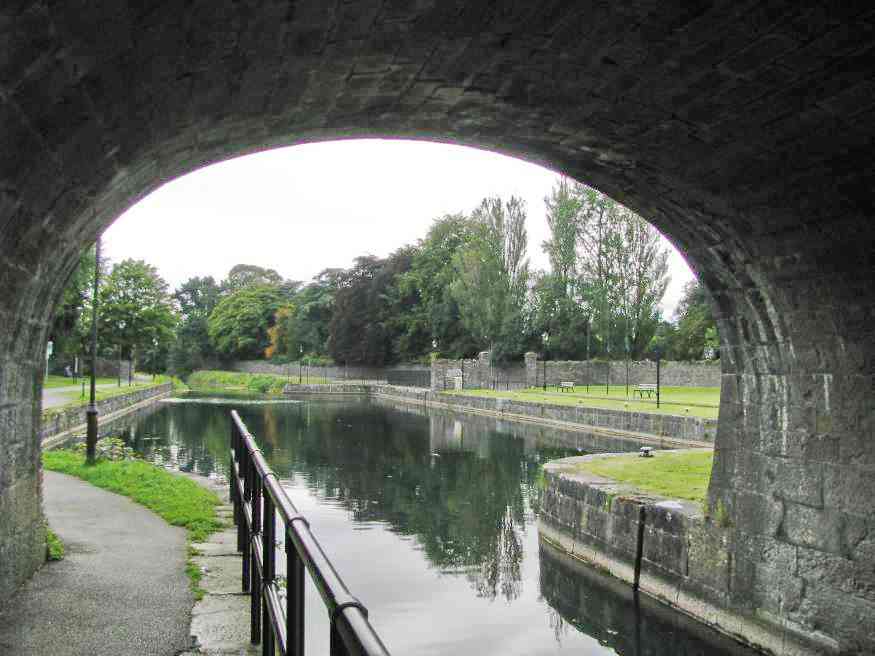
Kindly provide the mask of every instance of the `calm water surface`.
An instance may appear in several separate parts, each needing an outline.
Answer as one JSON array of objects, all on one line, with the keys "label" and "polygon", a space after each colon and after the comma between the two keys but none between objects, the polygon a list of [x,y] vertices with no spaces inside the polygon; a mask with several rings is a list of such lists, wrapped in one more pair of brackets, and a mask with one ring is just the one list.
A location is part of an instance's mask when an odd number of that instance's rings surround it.
[{"label": "calm water surface", "polygon": [[[368,606],[373,624],[393,654],[516,654],[731,655],[751,654],[677,614],[644,600],[636,604],[628,587],[566,559],[538,541],[536,518],[542,462],[582,452],[636,450],[635,443],[490,419],[363,400],[335,401],[308,400],[262,404],[249,401],[189,398],[161,405],[158,410],[138,418],[125,433],[126,439],[153,462],[222,478],[226,470],[230,408],[237,408],[297,507],[310,518],[312,529],[350,588]],[[308,653],[327,653],[327,618],[313,586],[308,591]]]}]

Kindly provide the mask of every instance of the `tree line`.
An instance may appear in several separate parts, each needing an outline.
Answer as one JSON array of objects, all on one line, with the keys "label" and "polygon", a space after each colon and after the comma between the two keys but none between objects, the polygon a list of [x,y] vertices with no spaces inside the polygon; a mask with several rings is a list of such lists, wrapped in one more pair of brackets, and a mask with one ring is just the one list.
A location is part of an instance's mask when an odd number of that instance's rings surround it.
[{"label": "tree line", "polygon": [[[427,361],[430,357],[467,358],[488,349],[497,362],[519,359],[529,349],[549,359],[644,358],[658,350],[672,359],[700,359],[706,347],[717,347],[718,337],[705,290],[696,282],[689,284],[674,321],[665,321],[658,310],[668,283],[668,252],[656,230],[636,214],[588,186],[562,178],[545,200],[550,237],[541,245],[549,260],[548,271],[532,270],[527,255],[526,206],[520,198],[487,197],[471,213],[440,216],[416,244],[404,246],[382,259],[368,254],[356,258],[350,268],[326,268],[307,283],[286,280],[273,269],[238,263],[220,283],[210,276],[190,278],[172,293],[155,268],[142,261],[126,260],[104,268],[99,296],[99,341],[103,355],[135,359],[142,370],[186,373],[220,360],[267,358],[282,362],[308,358],[312,361],[382,366],[402,362]],[[93,249],[84,254],[65,291],[50,333],[59,354],[86,354],[90,323],[91,290],[95,261]]]}]

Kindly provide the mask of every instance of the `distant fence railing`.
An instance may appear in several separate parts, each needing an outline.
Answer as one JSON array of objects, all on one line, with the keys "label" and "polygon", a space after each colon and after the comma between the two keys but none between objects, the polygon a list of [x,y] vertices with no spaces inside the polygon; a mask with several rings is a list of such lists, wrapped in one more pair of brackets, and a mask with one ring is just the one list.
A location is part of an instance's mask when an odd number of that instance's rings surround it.
[{"label": "distant fence railing", "polygon": [[386,373],[387,383],[393,385],[426,388],[430,388],[431,384],[431,370],[388,370]]},{"label": "distant fence railing", "polygon": [[[303,656],[305,628],[304,568],[306,568],[327,609],[330,622],[330,656],[388,656],[388,651],[369,622],[366,608],[351,594],[311,531],[307,519],[299,513],[282,487],[236,411],[231,411],[230,492],[234,510],[234,521],[238,528],[237,549],[243,554],[242,590],[251,594],[251,644],[261,643],[263,656],[274,656],[276,652],[291,656]],[[286,603],[282,603],[281,584],[276,572],[277,518],[282,528],[286,558]]]}]

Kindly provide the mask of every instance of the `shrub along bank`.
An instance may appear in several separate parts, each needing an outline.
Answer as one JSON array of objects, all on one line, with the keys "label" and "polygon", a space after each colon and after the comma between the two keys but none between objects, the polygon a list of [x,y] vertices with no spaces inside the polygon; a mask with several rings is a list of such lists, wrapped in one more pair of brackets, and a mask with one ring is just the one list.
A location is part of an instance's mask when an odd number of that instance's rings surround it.
[{"label": "shrub along bank", "polygon": [[189,387],[196,391],[242,391],[265,394],[281,394],[288,381],[288,377],[271,374],[257,374],[210,370],[192,372],[186,381]]}]

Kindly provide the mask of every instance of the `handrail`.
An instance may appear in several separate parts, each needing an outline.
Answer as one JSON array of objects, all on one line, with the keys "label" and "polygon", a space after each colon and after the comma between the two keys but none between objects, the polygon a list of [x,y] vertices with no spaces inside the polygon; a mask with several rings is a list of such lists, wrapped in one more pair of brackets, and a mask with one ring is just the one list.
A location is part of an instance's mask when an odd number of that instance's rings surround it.
[{"label": "handrail", "polygon": [[[284,490],[237,412],[232,410],[229,483],[235,523],[238,527],[237,550],[243,553],[242,590],[251,594],[251,643],[261,643],[263,656],[274,656],[277,648],[282,655],[304,656],[304,568],[308,571],[325,604],[330,620],[330,656],[389,656],[389,652],[369,622],[366,608],[352,595],[310,529],[308,520],[300,514]],[[278,512],[281,521],[287,561],[286,598],[285,610],[281,601],[280,586],[276,574],[276,522]]]}]

